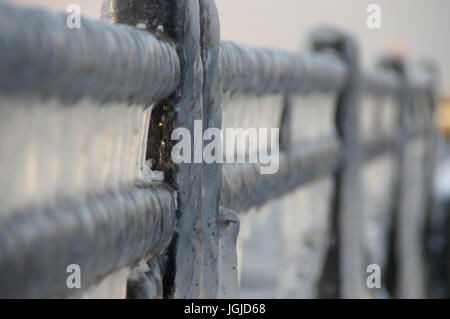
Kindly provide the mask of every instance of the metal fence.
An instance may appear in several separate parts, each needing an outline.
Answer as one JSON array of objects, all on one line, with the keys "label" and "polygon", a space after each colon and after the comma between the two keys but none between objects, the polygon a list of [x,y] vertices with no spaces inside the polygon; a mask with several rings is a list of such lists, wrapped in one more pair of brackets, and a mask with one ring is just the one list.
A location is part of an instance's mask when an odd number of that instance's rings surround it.
[{"label": "metal fence", "polygon": [[[400,58],[384,57],[372,72],[363,71],[359,65],[357,44],[353,38],[338,30],[320,29],[310,35],[310,52],[294,53],[271,49],[255,48],[220,40],[218,15],[213,0],[164,1],[108,0],[103,3],[101,22],[82,18],[80,29],[66,27],[67,14],[55,14],[38,9],[18,8],[0,2],[0,199],[0,297],[47,297],[220,298],[239,297],[238,255],[246,250],[237,249],[239,226],[245,227],[245,213],[282,197],[279,216],[283,231],[276,236],[283,237],[285,278],[281,278],[279,297],[378,297],[365,287],[366,266],[374,262],[383,268],[383,288],[390,297],[425,297],[427,279],[424,240],[431,209],[431,184],[434,167],[435,134],[433,121],[435,74],[429,65],[412,72]],[[171,162],[172,130],[182,126],[194,134],[194,120],[202,120],[202,133],[211,128],[280,127],[278,172],[269,175],[259,174],[262,164],[178,163]],[[69,289],[66,284],[68,264],[81,266],[81,289]],[[306,256],[298,254],[312,241]],[[298,291],[308,280],[308,293]]]}]

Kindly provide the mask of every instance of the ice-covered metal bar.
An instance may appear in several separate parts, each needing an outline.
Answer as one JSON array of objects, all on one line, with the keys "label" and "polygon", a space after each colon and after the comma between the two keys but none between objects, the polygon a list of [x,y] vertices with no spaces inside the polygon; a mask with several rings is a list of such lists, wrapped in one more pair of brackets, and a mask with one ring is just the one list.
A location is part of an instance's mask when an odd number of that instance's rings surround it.
[{"label": "ice-covered metal bar", "polygon": [[299,186],[318,178],[318,177],[325,176],[333,172],[339,164],[339,144],[334,138],[328,138],[321,141],[305,145],[294,150],[288,153],[280,152],[279,163],[279,169],[277,173],[265,175],[260,172],[262,164],[223,164],[223,177],[221,201],[221,206],[232,209],[238,212],[243,212],[251,207],[256,207],[260,206],[269,200],[278,198]]},{"label": "ice-covered metal bar", "polygon": [[306,54],[292,53],[274,49],[258,48],[237,44],[227,41],[221,41],[221,61],[220,65],[222,86],[224,92],[252,93],[257,95],[287,92],[330,91],[336,91],[342,88],[346,82],[347,70],[344,63],[338,57],[328,54]]},{"label": "ice-covered metal bar", "polygon": [[165,184],[143,184],[107,192],[66,199],[59,199],[45,205],[32,207],[3,216],[0,221],[0,298],[40,298],[69,296],[75,292],[66,285],[68,276],[67,267],[73,264],[80,266],[81,289],[86,288],[98,282],[106,276],[125,267],[132,266],[141,259],[156,257],[169,243],[173,232],[175,216],[174,192]]},{"label": "ice-covered metal bar", "polygon": [[101,103],[114,102],[125,102],[131,104],[143,104],[148,105],[169,95],[177,85],[180,73],[179,61],[175,50],[170,43],[158,39],[150,33],[125,25],[112,25],[106,22],[81,18],[80,28],[69,28],[67,24],[68,14],[57,14],[34,8],[18,8],[0,2],[0,46],[0,94],[5,95],[25,94],[43,98],[57,97],[65,102],[74,103],[85,97]]},{"label": "ice-covered metal bar", "polygon": [[34,8],[20,8],[0,3],[0,99],[1,121],[0,158],[2,165],[0,189],[2,204],[0,211],[0,296],[5,297],[62,297],[72,293],[66,284],[68,265],[74,264],[81,267],[81,289],[88,289],[110,274],[133,265],[139,260],[156,257],[169,244],[174,229],[175,213],[174,195],[172,189],[164,184],[151,183],[145,154],[150,116],[149,107],[170,94],[179,82],[180,70],[178,55],[170,42],[158,39],[150,33],[123,25],[114,26],[108,23],[81,18],[80,27],[71,29],[67,24],[68,14],[57,14]]},{"label": "ice-covered metal bar", "polygon": [[371,72],[367,72],[363,74],[362,79],[362,88],[364,92],[375,94],[388,94],[392,95],[399,92],[401,89],[401,81],[396,73],[392,71],[378,68]]}]

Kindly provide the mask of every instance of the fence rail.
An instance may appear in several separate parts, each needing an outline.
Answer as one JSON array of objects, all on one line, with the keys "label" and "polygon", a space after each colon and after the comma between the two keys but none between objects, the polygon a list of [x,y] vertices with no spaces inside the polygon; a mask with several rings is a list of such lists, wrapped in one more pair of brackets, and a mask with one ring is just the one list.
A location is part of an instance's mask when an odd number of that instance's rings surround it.
[{"label": "fence rail", "polygon": [[[365,297],[363,280],[365,253],[362,243],[363,211],[361,174],[365,165],[386,154],[393,156],[399,172],[394,178],[398,200],[387,231],[392,238],[392,247],[385,246],[386,254],[392,254],[385,267],[396,267],[393,296],[410,296],[405,259],[420,258],[419,248],[414,249],[404,228],[411,199],[407,167],[410,160],[408,146],[421,138],[431,155],[434,151],[434,75],[428,68],[413,78],[407,76],[404,62],[395,58],[383,59],[373,72],[361,71],[355,41],[343,32],[325,29],[311,34],[311,52],[293,53],[271,49],[255,48],[220,40],[218,15],[213,1],[203,0],[176,1],[104,0],[102,15],[105,21],[82,19],[80,30],[66,27],[67,15],[0,4],[0,93],[1,199],[4,204],[0,212],[0,297],[58,297],[75,295],[66,285],[66,265],[79,264],[83,272],[82,286],[92,288],[122,269],[129,269],[127,297],[202,297],[236,297],[239,291],[236,245],[240,216],[251,208],[260,207],[316,180],[331,178],[335,186],[330,213],[330,234],[338,240],[327,249],[320,285],[331,285],[332,289],[318,293],[323,296],[346,297]],[[272,175],[260,174],[261,163],[247,164],[174,164],[170,159],[172,129],[183,126],[194,134],[194,120],[202,120],[203,129],[235,127],[239,117],[250,123],[257,117],[280,128],[279,171]],[[310,139],[299,137],[298,98],[313,96],[325,98],[334,115],[326,126],[332,133]],[[363,134],[359,115],[362,99],[391,101],[388,106],[399,114],[392,129]],[[423,191],[428,192],[434,166],[432,157],[426,157],[417,165],[424,170]],[[254,114],[239,105],[242,97],[257,106],[262,114]],[[425,221],[415,226],[424,229],[431,203],[418,213]],[[155,171],[163,171],[165,181],[155,181]],[[307,106],[314,110],[319,102],[311,101]],[[417,288],[413,294],[420,296],[424,289]]]}]

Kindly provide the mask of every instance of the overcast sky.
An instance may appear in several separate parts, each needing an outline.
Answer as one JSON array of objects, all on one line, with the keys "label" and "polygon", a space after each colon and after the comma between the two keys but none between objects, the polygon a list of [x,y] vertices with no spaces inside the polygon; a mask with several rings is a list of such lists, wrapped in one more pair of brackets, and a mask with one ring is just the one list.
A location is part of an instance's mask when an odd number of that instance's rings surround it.
[{"label": "overcast sky", "polygon": [[[378,55],[393,46],[406,48],[412,64],[425,57],[431,57],[437,60],[441,68],[442,86],[450,95],[450,42],[449,38],[450,24],[450,0],[291,0],[216,0],[221,20],[221,34],[223,39],[260,46],[283,48],[289,50],[301,50],[309,30],[315,26],[325,24],[338,26],[352,33],[359,39],[362,61],[367,68],[371,66]],[[13,3],[38,5],[57,10],[64,10],[70,4],[75,3],[80,5],[83,14],[93,18],[98,18],[102,0],[8,0]],[[366,9],[368,5],[373,3],[379,4],[381,8],[381,29],[368,29],[366,25],[367,16]]]}]

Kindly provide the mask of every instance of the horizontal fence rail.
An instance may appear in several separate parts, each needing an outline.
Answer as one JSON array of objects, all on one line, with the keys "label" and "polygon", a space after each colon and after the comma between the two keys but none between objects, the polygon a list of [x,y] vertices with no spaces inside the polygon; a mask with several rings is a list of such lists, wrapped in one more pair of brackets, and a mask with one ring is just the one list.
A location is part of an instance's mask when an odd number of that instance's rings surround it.
[{"label": "horizontal fence rail", "polygon": [[123,101],[133,104],[140,103],[149,104],[168,96],[176,87],[180,74],[178,57],[173,47],[168,43],[160,40],[151,34],[125,25],[113,26],[105,22],[82,19],[83,29],[69,29],[66,25],[67,15],[63,14],[58,15],[38,9],[17,9],[5,4],[0,4],[0,26],[3,31],[0,36],[2,48],[0,63],[4,76],[0,78],[2,94],[31,94],[44,98],[58,95],[63,101],[74,102],[82,98],[90,98],[102,103]]},{"label": "horizontal fence rail", "polygon": [[[33,207],[25,211],[13,212],[9,218],[2,218],[0,229],[0,238],[3,246],[0,253],[1,285],[9,288],[1,291],[0,296],[16,298],[31,297],[55,297],[67,295],[66,278],[66,266],[72,264],[78,264],[86,273],[81,284],[85,286],[89,286],[110,274],[132,264],[136,264],[143,258],[153,258],[168,245],[172,236],[175,210],[172,191],[165,185],[141,185],[133,188],[117,190],[101,194],[94,194],[83,197],[56,202],[47,207]],[[12,274],[22,274],[17,277]]]},{"label": "horizontal fence rail", "polygon": [[[435,77],[430,70],[408,78],[402,60],[395,58],[384,59],[372,72],[361,71],[355,41],[341,32],[325,30],[312,34],[310,53],[294,53],[272,49],[251,47],[220,40],[217,12],[213,1],[135,1],[107,0],[102,9],[103,22],[82,18],[80,30],[66,27],[67,15],[0,4],[0,110],[6,119],[0,122],[1,134],[11,136],[0,140],[4,167],[27,172],[20,176],[0,170],[4,179],[0,196],[7,204],[0,212],[0,297],[66,297],[74,294],[66,288],[66,265],[77,264],[84,270],[83,287],[94,288],[104,279],[124,269],[129,269],[127,296],[137,298],[226,298],[239,296],[237,237],[240,219],[244,227],[244,213],[282,198],[296,198],[296,192],[326,180],[329,185],[330,200],[323,193],[320,201],[329,203],[327,236],[335,239],[326,249],[314,283],[321,297],[364,297],[363,266],[372,251],[363,247],[365,220],[363,172],[376,160],[390,156],[399,173],[392,173],[393,191],[400,199],[388,209],[391,225],[385,227],[391,242],[383,247],[391,256],[385,266],[395,273],[395,280],[383,284],[392,296],[407,297],[409,275],[400,275],[408,266],[400,261],[407,257],[420,258],[416,251],[405,257],[403,250],[410,252],[410,238],[401,224],[406,221],[411,193],[408,177],[407,165],[417,165],[427,171],[422,180],[425,190],[431,189],[433,157],[425,157],[419,164],[408,158],[408,147],[418,141],[433,141],[435,135],[433,121]],[[184,127],[194,134],[194,120],[202,120],[202,134],[209,128],[226,129],[240,124],[280,128],[278,168],[275,174],[260,174],[264,163],[173,163],[170,157],[172,129]],[[30,183],[33,168],[53,163],[63,166],[71,158],[74,171],[97,172],[81,183],[75,174],[62,179],[74,180],[66,194],[55,182],[41,197],[38,185],[31,192],[18,185]],[[366,134],[360,122],[361,101],[376,101],[387,100],[388,111],[398,112],[392,128]],[[50,139],[43,152],[25,150],[23,154],[38,154],[35,162],[16,161],[8,155],[16,150],[11,141],[34,150],[45,138]],[[301,112],[307,108],[317,112],[313,121],[326,123],[310,137]],[[59,116],[48,125],[42,125],[35,135],[20,131],[37,120],[45,122],[56,112]],[[19,108],[17,115],[8,105],[26,105],[31,100],[38,106]],[[56,132],[66,132],[71,153],[65,148],[68,141],[55,139]],[[79,123],[54,131],[56,122],[73,123]],[[428,194],[424,200],[428,206],[416,214],[426,215],[431,206]],[[31,199],[26,203],[16,199],[29,194]],[[426,154],[434,152],[434,144],[429,144]],[[77,136],[84,126],[89,134]],[[423,227],[419,219],[414,219],[417,228]],[[112,113],[101,113],[106,106]],[[79,112],[80,119],[70,119]]]},{"label": "horizontal fence rail", "polygon": [[252,207],[259,207],[267,201],[278,197],[306,183],[332,173],[337,168],[339,161],[339,147],[336,139],[329,139],[309,145],[305,145],[289,153],[280,155],[279,171],[274,175],[260,175],[261,164],[225,164],[224,171],[221,200],[221,205],[239,212],[245,211]]},{"label": "horizontal fence rail", "polygon": [[346,66],[336,56],[315,54],[304,55],[286,52],[278,50],[254,48],[236,44],[229,41],[222,41],[220,53],[222,59],[220,64],[222,87],[224,92],[242,92],[259,95],[280,92],[301,92],[305,93],[311,91],[336,91],[342,88],[346,79]]}]

